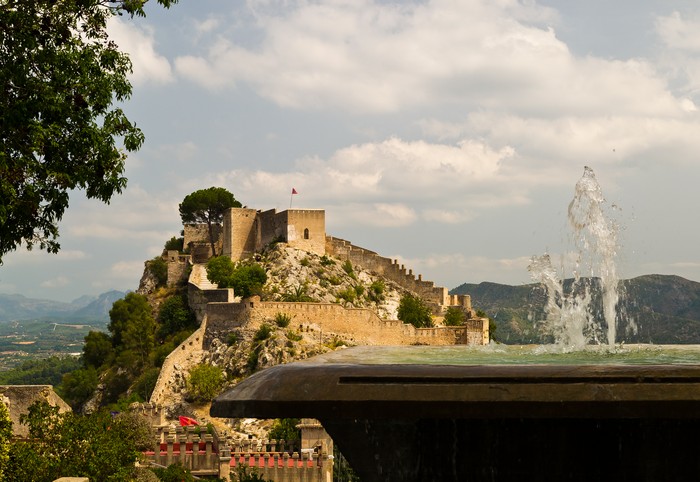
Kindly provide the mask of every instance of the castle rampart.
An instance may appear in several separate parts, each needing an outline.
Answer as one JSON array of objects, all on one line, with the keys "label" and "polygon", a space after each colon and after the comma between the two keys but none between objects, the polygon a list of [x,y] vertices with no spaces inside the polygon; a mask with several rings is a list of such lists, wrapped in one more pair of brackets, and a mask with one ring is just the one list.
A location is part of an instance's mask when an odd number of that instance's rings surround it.
[{"label": "castle rampart", "polygon": [[439,312],[443,306],[450,306],[451,300],[447,288],[435,286],[434,281],[423,281],[421,275],[415,276],[412,270],[407,271],[404,265],[399,265],[397,260],[383,257],[372,251],[356,246],[344,239],[326,236],[326,253],[360,266],[386,278],[417,294],[427,302],[433,305],[434,311]]},{"label": "castle rampart", "polygon": [[488,323],[486,319],[470,320],[470,324],[454,327],[416,328],[399,320],[382,320],[373,310],[361,308],[347,308],[334,303],[282,302],[264,302],[255,297],[238,303],[210,303],[207,307],[208,330],[205,335],[204,348],[208,348],[214,338],[224,339],[231,330],[244,326],[256,327],[263,323],[272,321],[278,313],[285,313],[292,317],[291,325],[305,331],[311,330],[330,335],[339,335],[353,343],[369,345],[391,345],[426,344],[430,345],[481,344],[488,344]]}]

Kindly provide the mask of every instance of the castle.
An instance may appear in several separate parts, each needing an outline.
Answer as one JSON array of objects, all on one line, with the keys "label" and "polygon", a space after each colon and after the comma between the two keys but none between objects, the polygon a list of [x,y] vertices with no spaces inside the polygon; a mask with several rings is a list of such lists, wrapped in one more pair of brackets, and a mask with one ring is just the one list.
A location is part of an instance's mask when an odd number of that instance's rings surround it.
[{"label": "castle", "polygon": [[[190,305],[199,307],[201,320],[207,314],[209,329],[206,338],[209,339],[235,327],[261,322],[272,313],[282,311],[295,316],[300,323],[315,329],[351,337],[353,342],[364,344],[472,344],[483,345],[489,342],[488,319],[478,317],[472,308],[470,295],[449,295],[447,288],[435,286],[433,282],[423,280],[421,275],[416,276],[397,261],[379,255],[375,252],[355,246],[350,242],[327,235],[325,231],[325,211],[321,209],[291,209],[279,212],[274,209],[263,211],[247,208],[230,208],[225,213],[222,225],[217,225],[215,251],[238,261],[253,256],[274,241],[285,242],[291,247],[321,256],[332,256],[375,273],[420,296],[431,308],[435,315],[441,315],[450,307],[457,307],[465,313],[467,321],[463,326],[453,327],[416,328],[396,320],[382,320],[370,309],[348,309],[337,304],[265,302],[255,299],[242,303],[233,303],[233,296],[225,290],[205,289],[209,293],[198,292],[206,284],[206,273],[196,269],[191,271],[189,282],[196,290],[190,289]],[[168,251],[169,283],[175,283],[185,275],[187,261],[196,265],[205,263],[212,254],[206,225],[184,225],[184,245],[189,249],[190,257],[181,255],[175,251]]]}]

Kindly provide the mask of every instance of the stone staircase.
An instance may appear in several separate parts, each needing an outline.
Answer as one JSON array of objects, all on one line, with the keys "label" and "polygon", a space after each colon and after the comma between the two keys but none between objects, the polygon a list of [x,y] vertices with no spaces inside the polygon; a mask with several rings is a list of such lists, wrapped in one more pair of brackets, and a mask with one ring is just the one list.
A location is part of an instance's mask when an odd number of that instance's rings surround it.
[{"label": "stone staircase", "polygon": [[218,289],[218,285],[211,283],[207,277],[206,264],[194,264],[192,270],[189,281],[195,285],[201,290]]}]

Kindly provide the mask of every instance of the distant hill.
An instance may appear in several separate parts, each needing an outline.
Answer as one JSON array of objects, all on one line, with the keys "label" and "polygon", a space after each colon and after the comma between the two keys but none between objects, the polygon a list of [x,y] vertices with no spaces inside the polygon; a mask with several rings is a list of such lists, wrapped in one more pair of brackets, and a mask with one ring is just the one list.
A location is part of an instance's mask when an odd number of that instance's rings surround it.
[{"label": "distant hill", "polygon": [[[638,327],[637,334],[619,333],[618,338],[628,343],[674,343],[683,344],[700,343],[700,284],[677,276],[657,275],[646,275],[620,282],[622,296],[617,310],[624,316],[635,321]],[[496,338],[504,344],[541,343],[551,341],[539,330],[537,322],[545,318],[546,291],[539,284],[513,286],[485,282],[478,284],[463,284],[453,289],[450,294],[471,294],[475,309],[481,309],[496,322]],[[593,312],[600,313],[599,302]],[[569,286],[572,280],[567,280],[565,286]]]},{"label": "distant hill", "polygon": [[68,320],[83,321],[88,320],[105,321],[109,319],[109,311],[114,301],[124,297],[126,293],[114,290],[95,296],[82,296],[70,303],[41,299],[28,298],[19,294],[0,294],[0,322],[7,321],[17,321],[37,319],[56,320]]}]

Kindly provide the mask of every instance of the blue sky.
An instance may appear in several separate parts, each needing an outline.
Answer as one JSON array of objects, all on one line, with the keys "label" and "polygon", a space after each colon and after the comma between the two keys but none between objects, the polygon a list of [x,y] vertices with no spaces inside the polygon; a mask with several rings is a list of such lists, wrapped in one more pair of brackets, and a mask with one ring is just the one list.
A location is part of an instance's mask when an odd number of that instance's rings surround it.
[{"label": "blue sky", "polygon": [[256,0],[230,2],[183,0],[168,11],[149,4],[147,19],[116,18],[110,25],[111,36],[132,55],[134,94],[123,108],[145,133],[146,145],[127,160],[128,189],[108,206],[73,193],[70,208],[61,223],[61,254],[19,251],[8,255],[0,271],[0,292],[62,300],[113,289],[136,289],[144,266],[181,227],[176,206],[188,192],[212,186],[226,186],[244,205],[261,209],[287,209],[292,186],[298,190],[293,206],[326,209],[327,232],[401,261],[425,278],[450,288],[465,282],[529,283],[529,257],[549,252],[555,260],[566,259],[570,249],[566,210],[585,165],[592,166],[621,227],[618,271],[624,279],[649,273],[676,274],[700,282],[699,229],[695,210],[700,204],[700,112],[700,9],[694,1],[591,1],[439,0],[418,2],[366,0],[324,1]]}]

